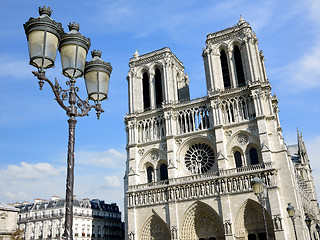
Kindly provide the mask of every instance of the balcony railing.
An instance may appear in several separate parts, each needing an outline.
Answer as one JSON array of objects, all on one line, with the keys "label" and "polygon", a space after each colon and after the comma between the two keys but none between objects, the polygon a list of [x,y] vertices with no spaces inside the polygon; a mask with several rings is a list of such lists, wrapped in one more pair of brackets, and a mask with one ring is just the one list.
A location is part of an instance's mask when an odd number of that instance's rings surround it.
[{"label": "balcony railing", "polygon": [[180,201],[211,196],[217,196],[223,194],[234,194],[251,191],[251,181],[255,176],[259,176],[268,187],[276,187],[276,170],[272,167],[271,163],[257,165],[220,171],[212,172],[206,174],[196,175],[168,180],[166,181],[130,186],[127,192],[128,203],[128,207],[149,205],[172,201]]},{"label": "balcony railing", "polygon": [[269,163],[265,163],[247,166],[236,168],[216,171],[204,173],[205,174],[194,175],[166,180],[157,182],[153,182],[144,184],[133,185],[128,187],[128,191],[137,191],[145,189],[157,188],[170,185],[178,185],[182,183],[194,182],[195,181],[204,181],[202,180],[217,178],[227,176],[231,176],[249,173],[258,171],[262,171],[266,169],[272,169],[272,164],[270,161]]}]

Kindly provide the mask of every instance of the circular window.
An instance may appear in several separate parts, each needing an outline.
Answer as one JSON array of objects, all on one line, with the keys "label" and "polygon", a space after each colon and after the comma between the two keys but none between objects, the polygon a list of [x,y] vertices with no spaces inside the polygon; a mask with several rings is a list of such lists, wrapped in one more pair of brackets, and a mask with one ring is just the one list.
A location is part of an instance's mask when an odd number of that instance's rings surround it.
[{"label": "circular window", "polygon": [[186,152],[185,157],[185,164],[188,169],[191,173],[198,174],[204,173],[210,170],[214,163],[214,152],[211,147],[210,148],[207,144],[201,143],[200,143],[192,145]]}]

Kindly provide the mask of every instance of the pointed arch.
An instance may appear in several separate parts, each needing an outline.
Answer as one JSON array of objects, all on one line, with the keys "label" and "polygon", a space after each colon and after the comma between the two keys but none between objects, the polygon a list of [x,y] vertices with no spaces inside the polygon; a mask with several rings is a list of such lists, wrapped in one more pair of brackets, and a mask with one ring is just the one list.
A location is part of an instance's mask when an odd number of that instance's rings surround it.
[{"label": "pointed arch", "polygon": [[220,217],[216,211],[212,207],[202,202],[198,201],[191,205],[184,215],[181,228],[180,236],[181,240],[200,239],[202,238],[207,239],[225,239],[224,234],[224,230],[222,221]]},{"label": "pointed arch", "polygon": [[142,76],[142,80],[143,98],[143,104],[144,110],[148,110],[150,107],[150,91],[149,76],[147,72],[144,72]]},{"label": "pointed arch", "polygon": [[220,59],[223,78],[224,88],[226,89],[231,88],[231,83],[229,69],[227,56],[225,50],[221,49],[223,50],[220,50]]},{"label": "pointed arch", "polygon": [[[235,235],[236,239],[246,239],[250,236],[251,237],[256,236],[256,239],[260,239],[264,235],[265,237],[265,232],[263,216],[263,212],[260,204],[252,199],[247,199],[240,208],[236,216],[235,225]],[[274,236],[274,232],[272,219],[265,208],[265,214],[268,232],[270,236]]]},{"label": "pointed arch", "polygon": [[168,226],[158,215],[154,213],[152,216],[147,219],[142,228],[141,233],[141,240],[170,240],[170,231]]},{"label": "pointed arch", "polygon": [[160,107],[163,101],[163,97],[162,80],[162,75],[160,69],[157,67],[156,66],[155,73],[155,98],[156,106],[159,107]]},{"label": "pointed arch", "polygon": [[233,55],[235,63],[235,67],[237,76],[238,83],[238,87],[244,86],[245,84],[244,70],[243,69],[242,59],[239,47],[236,45],[234,46]]}]

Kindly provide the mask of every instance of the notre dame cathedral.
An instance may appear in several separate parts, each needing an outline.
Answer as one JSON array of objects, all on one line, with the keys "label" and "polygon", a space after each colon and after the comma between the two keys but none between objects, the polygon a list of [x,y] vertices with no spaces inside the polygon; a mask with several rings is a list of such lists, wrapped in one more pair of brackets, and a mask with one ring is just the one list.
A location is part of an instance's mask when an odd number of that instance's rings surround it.
[{"label": "notre dame cathedral", "polygon": [[127,79],[128,83],[129,111],[125,118],[127,137],[127,156],[125,180],[125,206],[126,240],[259,240],[264,239],[295,240],[319,239],[320,225],[319,209],[308,157],[302,136],[299,131],[297,145],[287,146],[284,141],[278,114],[277,97],[271,94],[271,87],[266,74],[263,54],[258,48],[258,39],[248,23],[241,17],[236,26],[207,35],[206,44],[203,53],[207,91],[207,95],[201,98],[190,100],[189,87],[189,80],[182,63],[167,47],[142,55],[136,51],[129,63],[130,69]]}]

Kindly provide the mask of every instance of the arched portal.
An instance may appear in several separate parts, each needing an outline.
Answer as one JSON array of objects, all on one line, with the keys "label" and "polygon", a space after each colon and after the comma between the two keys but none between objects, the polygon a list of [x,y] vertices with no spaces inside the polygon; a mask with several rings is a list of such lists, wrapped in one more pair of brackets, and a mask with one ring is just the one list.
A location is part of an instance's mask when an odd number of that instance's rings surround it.
[{"label": "arched portal", "polygon": [[[261,205],[257,202],[250,199],[248,199],[241,207],[238,212],[236,216],[235,227],[235,236],[237,240],[249,240],[251,239],[262,240],[266,238],[265,228],[264,224],[263,213]],[[273,239],[270,237],[274,236],[274,232],[272,219],[266,209],[265,213],[267,228],[269,235],[269,239]]]},{"label": "arched portal", "polygon": [[210,239],[223,240],[225,239],[224,234],[224,230],[222,221],[220,217],[215,210],[208,205],[202,202],[198,201],[191,206],[186,212],[182,223],[181,232],[180,236],[182,240],[189,240]]},{"label": "arched portal", "polygon": [[158,215],[154,214],[144,223],[141,233],[141,240],[170,240],[170,231],[168,226],[167,225]]}]

